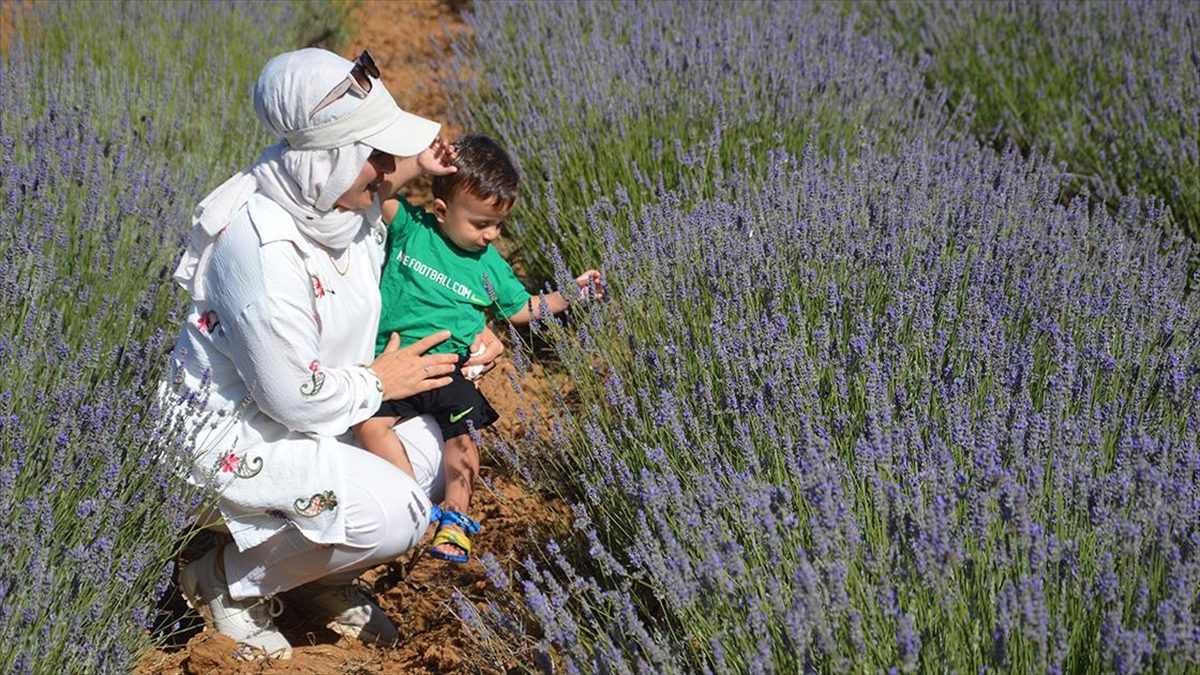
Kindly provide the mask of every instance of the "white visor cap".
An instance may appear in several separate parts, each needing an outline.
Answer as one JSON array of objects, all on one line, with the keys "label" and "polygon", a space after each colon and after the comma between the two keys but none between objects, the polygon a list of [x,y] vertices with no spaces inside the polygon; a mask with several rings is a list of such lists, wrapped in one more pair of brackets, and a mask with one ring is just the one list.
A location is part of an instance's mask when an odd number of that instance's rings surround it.
[{"label": "white visor cap", "polygon": [[310,113],[332,89],[349,76],[354,63],[326,50],[309,48],[285,53],[271,59],[263,69],[254,89],[254,105],[259,118],[271,132],[297,150],[328,150],[359,142],[379,150],[401,157],[416,155],[429,146],[440,131],[440,123],[401,110],[380,79],[371,78],[371,92],[363,99],[347,93],[309,119]]}]

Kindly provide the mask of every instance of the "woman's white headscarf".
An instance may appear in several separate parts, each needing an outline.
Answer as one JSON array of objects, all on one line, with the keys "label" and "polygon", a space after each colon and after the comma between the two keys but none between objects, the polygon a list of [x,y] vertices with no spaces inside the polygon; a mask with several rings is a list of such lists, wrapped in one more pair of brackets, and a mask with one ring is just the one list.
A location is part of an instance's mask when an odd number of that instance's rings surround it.
[{"label": "woman's white headscarf", "polygon": [[203,281],[211,248],[228,223],[257,191],[272,199],[292,215],[301,233],[335,251],[351,244],[363,227],[379,217],[377,207],[361,212],[336,210],[334,203],[354,183],[374,148],[402,157],[417,154],[432,142],[441,125],[400,110],[380,80],[372,79],[372,90],[363,100],[347,94],[309,119],[310,113],[332,89],[348,76],[354,63],[321,49],[303,49],[276,56],[266,64],[254,88],[254,108],[260,120],[281,142],[265,149],[256,162],[226,181],[198,204],[193,213],[193,227],[186,250],[173,278],[198,301],[203,300]]}]

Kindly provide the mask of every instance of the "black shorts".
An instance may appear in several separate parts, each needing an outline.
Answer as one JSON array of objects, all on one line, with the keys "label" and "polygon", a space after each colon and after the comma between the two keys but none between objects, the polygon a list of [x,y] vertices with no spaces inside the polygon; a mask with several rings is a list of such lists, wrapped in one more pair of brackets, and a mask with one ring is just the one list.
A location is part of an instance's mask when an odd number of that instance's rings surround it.
[{"label": "black shorts", "polygon": [[452,381],[448,385],[403,399],[384,401],[373,417],[394,417],[400,420],[427,414],[433,415],[441,429],[445,440],[469,433],[468,422],[478,431],[492,425],[500,417],[474,384],[463,376],[457,367],[450,375]]}]

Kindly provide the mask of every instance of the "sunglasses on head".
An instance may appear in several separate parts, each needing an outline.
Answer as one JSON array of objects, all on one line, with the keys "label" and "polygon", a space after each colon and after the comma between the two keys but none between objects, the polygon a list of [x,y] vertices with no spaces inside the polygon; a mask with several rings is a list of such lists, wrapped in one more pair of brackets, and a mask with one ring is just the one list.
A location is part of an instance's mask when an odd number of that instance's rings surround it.
[{"label": "sunglasses on head", "polygon": [[348,93],[358,98],[365,98],[370,92],[372,88],[371,78],[379,79],[381,74],[376,64],[368,51],[364,49],[360,55],[355,59],[353,67],[347,77],[336,85],[316,106],[310,113],[309,117],[310,121],[316,114]]}]

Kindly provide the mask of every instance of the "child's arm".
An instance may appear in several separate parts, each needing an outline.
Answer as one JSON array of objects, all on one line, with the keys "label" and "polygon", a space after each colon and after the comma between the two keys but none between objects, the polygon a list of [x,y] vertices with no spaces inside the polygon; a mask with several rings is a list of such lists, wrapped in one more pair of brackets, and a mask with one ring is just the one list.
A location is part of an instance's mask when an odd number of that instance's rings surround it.
[{"label": "child's arm", "polygon": [[[540,315],[544,310],[554,315],[568,308],[569,304],[559,291],[542,296],[533,296],[520,310],[506,318],[510,323],[521,326],[529,324],[535,314]],[[576,285],[584,291],[594,287],[596,300],[604,297],[604,289],[602,277],[597,270],[589,270],[575,280]]]},{"label": "child's arm", "polygon": [[409,182],[423,174],[436,175],[444,175],[456,172],[457,168],[454,164],[457,158],[457,152],[453,145],[439,137],[434,140],[429,147],[417,155],[404,158],[397,158],[395,171],[386,175],[380,185],[381,207],[384,223],[390,223],[398,209],[398,201],[396,195],[399,189]]}]

